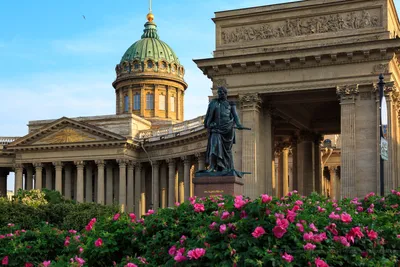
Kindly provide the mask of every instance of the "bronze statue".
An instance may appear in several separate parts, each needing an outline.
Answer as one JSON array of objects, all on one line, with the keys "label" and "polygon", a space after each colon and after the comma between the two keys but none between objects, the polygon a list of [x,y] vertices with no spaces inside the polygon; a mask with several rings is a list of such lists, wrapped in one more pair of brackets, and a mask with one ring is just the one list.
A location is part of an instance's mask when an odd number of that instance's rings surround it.
[{"label": "bronze statue", "polygon": [[200,170],[197,175],[198,176],[210,175],[215,176],[220,176],[235,175],[240,177],[245,173],[234,170],[234,167],[232,153],[232,147],[235,142],[235,129],[244,130],[250,130],[250,129],[242,126],[236,110],[236,104],[227,100],[227,89],[224,87],[218,87],[218,98],[213,100],[209,103],[207,112],[204,121],[204,125],[208,130],[208,142],[206,154],[206,162],[209,166],[208,170]]}]

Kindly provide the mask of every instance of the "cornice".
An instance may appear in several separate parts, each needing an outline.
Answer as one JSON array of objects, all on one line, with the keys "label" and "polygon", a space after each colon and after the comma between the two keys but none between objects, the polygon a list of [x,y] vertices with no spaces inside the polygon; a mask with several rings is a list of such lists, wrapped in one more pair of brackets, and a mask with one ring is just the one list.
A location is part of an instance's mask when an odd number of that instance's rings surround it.
[{"label": "cornice", "polygon": [[117,89],[118,84],[125,81],[129,81],[133,83],[147,83],[158,84],[162,84],[163,81],[170,81],[175,82],[181,85],[186,89],[189,85],[181,78],[165,74],[155,73],[144,73],[140,75],[134,74],[135,73],[131,73],[129,74],[125,74],[117,77],[117,78],[112,84],[115,89]]}]

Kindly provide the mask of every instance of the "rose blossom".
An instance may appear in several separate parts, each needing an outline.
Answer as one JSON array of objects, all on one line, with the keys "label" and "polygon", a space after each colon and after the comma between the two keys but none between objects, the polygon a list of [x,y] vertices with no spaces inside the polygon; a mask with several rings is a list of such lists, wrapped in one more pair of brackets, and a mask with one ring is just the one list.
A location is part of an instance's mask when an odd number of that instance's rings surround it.
[{"label": "rose blossom", "polygon": [[45,261],[42,263],[44,267],[47,267],[51,265],[51,261]]},{"label": "rose blossom", "polygon": [[95,225],[96,219],[97,218],[92,218],[91,220],[85,228],[87,232],[88,231],[92,230],[94,223]]},{"label": "rose blossom", "polygon": [[129,216],[131,218],[131,222],[134,222],[136,219],[136,215],[134,213],[130,213]]},{"label": "rose blossom", "polygon": [[368,236],[370,240],[374,240],[378,238],[378,233],[372,230],[366,230]]},{"label": "rose blossom", "polygon": [[221,219],[224,220],[228,218],[229,218],[230,214],[229,212],[225,211],[222,213]]},{"label": "rose blossom", "polygon": [[98,247],[102,246],[103,242],[101,238],[98,238],[95,242],[95,246]]},{"label": "rose blossom", "polygon": [[182,262],[187,260],[187,257],[183,256],[181,253],[177,253],[177,254],[174,258],[175,261],[178,262]]},{"label": "rose blossom", "polygon": [[216,222],[212,222],[209,226],[209,228],[210,230],[214,230],[217,224]]},{"label": "rose blossom", "polygon": [[298,223],[296,223],[296,226],[300,232],[304,232],[304,226],[302,224]]},{"label": "rose blossom", "polygon": [[330,220],[331,219],[336,220],[340,220],[340,215],[338,215],[333,212],[329,215]]},{"label": "rose blossom", "polygon": [[262,194],[261,197],[262,203],[267,203],[272,201],[272,196],[270,196],[267,194]]},{"label": "rose blossom", "polygon": [[176,251],[176,247],[174,244],[169,250],[169,252],[168,250],[169,255],[174,256],[175,255],[177,250]]},{"label": "rose blossom", "polygon": [[241,209],[246,203],[246,201],[244,201],[242,196],[240,195],[239,195],[235,197],[234,202],[234,207],[238,209]]},{"label": "rose blossom", "polygon": [[261,236],[265,234],[265,229],[264,231],[263,227],[259,226],[257,227],[256,227],[252,234],[253,237],[255,238],[259,238]]},{"label": "rose blossom", "polygon": [[128,263],[123,267],[137,267],[137,265],[133,263]]},{"label": "rose blossom", "polygon": [[283,259],[287,262],[292,262],[294,258],[292,255],[288,254],[285,252],[282,256]]},{"label": "rose blossom", "polygon": [[69,230],[69,233],[74,234],[78,233],[77,232],[76,230]]},{"label": "rose blossom", "polygon": [[316,245],[309,243],[307,243],[307,244],[303,246],[304,250],[314,250],[316,247]]},{"label": "rose blossom", "polygon": [[32,263],[28,262],[26,264],[25,262],[25,267],[34,267],[34,265]]},{"label": "rose blossom", "polygon": [[83,261],[83,259],[76,256],[75,255],[75,260],[78,264],[78,266],[80,266],[84,265],[85,261],[84,259]]},{"label": "rose blossom", "polygon": [[309,226],[310,227],[312,231],[317,232],[318,232],[318,230],[312,222]]},{"label": "rose blossom", "polygon": [[279,226],[275,226],[272,231],[274,233],[275,237],[280,238],[282,238],[285,233],[287,232],[286,229],[283,228]]},{"label": "rose blossom", "polygon": [[9,256],[5,256],[2,260],[1,264],[2,262],[2,265],[8,265],[9,260],[8,257]]},{"label": "rose blossom", "polygon": [[198,259],[203,256],[205,255],[206,251],[205,249],[201,248],[196,248],[187,252],[189,253],[187,254],[190,259]]},{"label": "rose blossom", "polygon": [[117,213],[113,216],[113,220],[115,221],[119,219],[120,215],[121,214]]},{"label": "rose blossom", "polygon": [[341,218],[342,222],[346,223],[350,223],[352,220],[352,219],[351,215],[346,213],[347,212],[345,212],[341,214]]},{"label": "rose blossom", "polygon": [[321,260],[319,257],[315,259],[315,261],[316,267],[329,267],[329,266],[326,262],[322,260]]},{"label": "rose blossom", "polygon": [[224,224],[220,225],[219,230],[222,235],[226,230],[226,226],[227,225]]},{"label": "rose blossom", "polygon": [[204,204],[197,203],[193,205],[194,207],[194,211],[198,213],[200,212],[204,212],[205,211]]}]

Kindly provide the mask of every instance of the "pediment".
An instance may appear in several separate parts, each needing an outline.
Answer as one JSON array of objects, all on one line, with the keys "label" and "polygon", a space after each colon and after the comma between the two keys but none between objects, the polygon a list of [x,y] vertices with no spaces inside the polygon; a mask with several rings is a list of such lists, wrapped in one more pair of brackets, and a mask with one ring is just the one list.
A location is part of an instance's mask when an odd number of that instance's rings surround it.
[{"label": "pediment", "polygon": [[127,139],[122,136],[103,129],[96,126],[63,117],[47,125],[36,131],[16,140],[7,147],[12,148],[12,147],[31,146],[50,145],[59,144],[87,143],[94,142],[121,141],[125,141]]}]

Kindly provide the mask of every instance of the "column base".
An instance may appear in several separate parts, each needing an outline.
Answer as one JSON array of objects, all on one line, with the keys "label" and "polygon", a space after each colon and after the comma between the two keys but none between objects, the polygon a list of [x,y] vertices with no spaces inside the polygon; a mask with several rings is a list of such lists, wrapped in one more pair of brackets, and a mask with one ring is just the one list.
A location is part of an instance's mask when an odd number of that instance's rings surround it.
[{"label": "column base", "polygon": [[236,176],[208,176],[202,175],[201,177],[197,176],[193,179],[194,189],[194,195],[198,197],[208,197],[218,195],[230,195],[234,196],[243,194],[243,190],[244,184],[243,179]]}]

